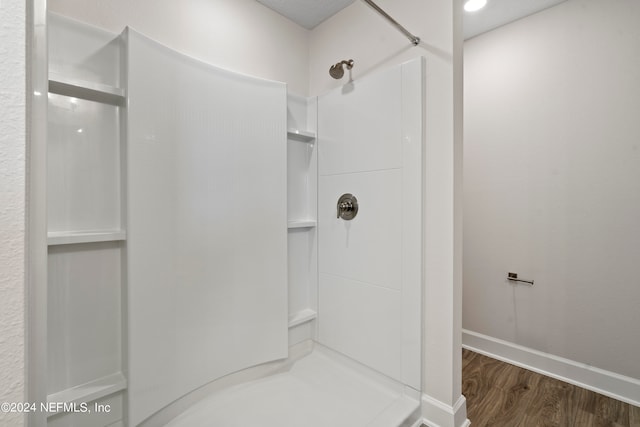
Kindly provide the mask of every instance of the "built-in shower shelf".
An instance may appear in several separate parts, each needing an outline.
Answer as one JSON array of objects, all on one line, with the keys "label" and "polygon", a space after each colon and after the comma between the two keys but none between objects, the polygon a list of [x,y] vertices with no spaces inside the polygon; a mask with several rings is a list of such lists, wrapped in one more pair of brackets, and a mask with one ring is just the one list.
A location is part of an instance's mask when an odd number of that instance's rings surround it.
[{"label": "built-in shower shelf", "polygon": [[295,140],[303,142],[313,142],[316,138],[316,134],[311,132],[294,129],[288,129],[287,134],[289,139]]},{"label": "built-in shower shelf", "polygon": [[[103,377],[93,381],[48,395],[47,402],[84,403],[91,402],[114,393],[122,391],[127,388],[127,382],[123,374],[119,372],[117,373]],[[51,413],[49,416],[55,415],[55,413]]]},{"label": "built-in shower shelf", "polygon": [[56,94],[83,99],[113,105],[124,105],[126,98],[125,90],[120,88],[102,84],[73,79],[69,79],[59,75],[51,74],[49,81],[49,92]]},{"label": "built-in shower shelf", "polygon": [[296,220],[294,221],[288,221],[288,229],[313,228],[316,227],[317,223],[315,220]]},{"label": "built-in shower shelf", "polygon": [[126,231],[122,230],[96,230],[92,231],[75,231],[53,232],[48,233],[48,246],[70,244],[106,242],[113,241],[121,241],[126,240]]},{"label": "built-in shower shelf", "polygon": [[317,318],[317,311],[310,309],[304,309],[290,315],[288,324],[289,328],[291,328],[300,325],[300,324],[308,322]]}]

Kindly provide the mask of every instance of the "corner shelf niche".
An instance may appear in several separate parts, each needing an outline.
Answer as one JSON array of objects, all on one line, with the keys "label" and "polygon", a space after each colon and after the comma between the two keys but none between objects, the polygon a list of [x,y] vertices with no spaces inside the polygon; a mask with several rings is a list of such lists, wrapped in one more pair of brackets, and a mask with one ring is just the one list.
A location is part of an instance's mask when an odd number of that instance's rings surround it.
[{"label": "corner shelf niche", "polygon": [[68,244],[91,243],[118,241],[126,241],[126,231],[122,230],[96,230],[94,231],[82,231],[48,232],[48,245],[51,246]]},{"label": "corner shelf niche", "polygon": [[290,346],[306,340],[312,340],[316,338],[317,300],[317,159],[316,129],[317,113],[317,98],[305,98],[289,94],[287,107],[289,120],[287,133],[288,218],[288,239],[289,337]]},{"label": "corner shelf niche", "polygon": [[[47,402],[59,402],[74,403],[91,402],[123,390],[127,389],[127,382],[123,374],[119,372],[81,385],[47,395]],[[50,414],[51,417],[56,414]]]},{"label": "corner shelf niche", "polygon": [[[59,15],[48,13],[48,58],[49,78],[47,144],[47,181],[48,261],[47,334],[48,371],[46,388],[48,402],[81,403],[102,402],[111,406],[110,413],[91,421],[97,427],[121,424],[124,419],[122,402],[128,385],[124,374],[123,333],[125,322],[122,299],[124,264],[122,260],[127,238],[124,202],[124,166],[126,89],[118,86],[122,80],[120,63],[122,43],[119,36]],[[52,426],[73,425],[87,425],[81,414],[65,413],[49,413],[47,423]]]},{"label": "corner shelf niche", "polygon": [[124,89],[98,83],[88,82],[77,79],[70,79],[51,72],[49,80],[49,92],[60,95],[88,100],[111,105],[124,105],[126,100],[126,94]]},{"label": "corner shelf niche", "polygon": [[299,130],[300,129],[289,128],[287,131],[288,140],[289,139],[301,142],[305,142],[309,143],[314,142],[316,138],[316,134],[314,132]]},{"label": "corner shelf niche", "polygon": [[295,220],[291,221],[288,221],[288,229],[294,229],[303,228],[301,229],[310,228],[315,228],[317,224],[318,223],[314,220]]},{"label": "corner shelf niche", "polygon": [[316,319],[317,317],[317,312],[314,310],[306,308],[308,309],[303,309],[297,312],[290,314],[289,319],[289,328],[291,328]]}]

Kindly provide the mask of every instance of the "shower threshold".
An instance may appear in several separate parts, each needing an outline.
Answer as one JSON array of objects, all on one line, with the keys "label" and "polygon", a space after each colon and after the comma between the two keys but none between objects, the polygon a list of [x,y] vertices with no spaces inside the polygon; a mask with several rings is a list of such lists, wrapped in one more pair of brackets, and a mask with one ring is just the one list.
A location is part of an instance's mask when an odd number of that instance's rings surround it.
[{"label": "shower threshold", "polygon": [[[265,427],[412,427],[420,425],[419,395],[417,391],[396,382],[320,345],[308,343],[301,344],[307,348],[301,356],[295,357],[274,374],[223,389],[203,398],[166,424],[169,427],[244,427],[248,426]],[[300,352],[299,348],[291,353]]]}]

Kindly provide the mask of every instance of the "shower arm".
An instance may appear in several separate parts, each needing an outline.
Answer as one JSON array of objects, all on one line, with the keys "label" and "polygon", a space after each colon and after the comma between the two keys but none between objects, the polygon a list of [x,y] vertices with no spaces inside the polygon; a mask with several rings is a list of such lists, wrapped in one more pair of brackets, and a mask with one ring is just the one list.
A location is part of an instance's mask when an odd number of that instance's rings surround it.
[{"label": "shower arm", "polygon": [[354,64],[354,60],[350,59],[351,60],[343,60],[339,63],[335,65],[344,65],[346,66],[347,70],[351,70],[353,68]]},{"label": "shower arm", "polygon": [[414,35],[405,28],[395,20],[388,14],[376,4],[371,0],[362,0],[366,3],[386,19],[401,32],[409,39],[413,46],[417,46],[420,42],[420,38]]}]

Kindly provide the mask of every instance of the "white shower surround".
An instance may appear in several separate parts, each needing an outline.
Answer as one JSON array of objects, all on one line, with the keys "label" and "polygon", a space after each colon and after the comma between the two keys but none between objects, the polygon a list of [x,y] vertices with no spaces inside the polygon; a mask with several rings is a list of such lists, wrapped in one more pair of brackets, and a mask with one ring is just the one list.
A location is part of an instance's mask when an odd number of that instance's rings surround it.
[{"label": "white shower surround", "polygon": [[[177,53],[129,30],[123,41],[111,41],[108,34],[56,16],[50,18],[55,23],[52,70],[113,83],[128,82],[128,108],[120,114],[127,119],[126,174],[119,191],[118,110],[107,104],[96,106],[90,101],[57,95],[50,96],[52,148],[50,154],[51,192],[50,273],[54,292],[50,292],[52,347],[51,399],[68,400],[68,394],[99,383],[94,376],[115,378],[109,390],[129,389],[129,421],[135,425],[173,401],[210,382],[243,368],[286,357],[287,318],[283,251],[274,250],[276,241],[284,248],[286,217],[284,166],[285,92],[282,84],[250,78],[211,67]],[[376,179],[358,184],[368,209],[354,224],[353,248],[335,246],[360,273],[388,257],[396,265],[371,290],[389,286],[390,294],[374,305],[369,290],[358,297],[369,314],[358,314],[357,306],[339,308],[340,294],[326,298],[327,315],[325,332],[342,324],[369,324],[369,333],[341,328],[324,336],[329,341],[339,335],[338,349],[415,390],[406,404],[410,415],[418,406],[417,395],[420,385],[420,259],[422,60],[415,60],[351,83],[350,91],[334,90],[323,99],[322,122],[326,132],[327,179],[352,181],[352,174],[334,173],[331,158],[345,158],[341,151],[355,143],[379,147],[378,157],[355,159],[362,147],[353,146],[350,166],[357,176],[379,176],[394,196],[376,190]],[[127,51],[126,75],[113,77],[119,66],[101,76],[87,75],[83,54],[66,52],[62,39],[74,40],[74,48],[86,49],[95,42],[106,44],[99,51],[111,57],[119,47]],[[126,238],[126,333],[125,358],[121,367],[118,340],[120,242]],[[209,274],[236,263],[247,274],[260,274],[226,290],[206,284]],[[215,252],[224,247],[224,239],[204,240],[218,224],[232,234],[227,241],[251,245],[232,250],[230,261],[210,271],[211,262],[222,258]],[[101,310],[102,324],[92,324],[81,304],[60,296],[86,294],[87,304]],[[96,209],[81,196],[96,185],[115,189],[98,191],[106,197],[107,209]],[[244,269],[247,259],[236,255],[256,251],[255,235],[268,246],[255,261],[267,270]],[[106,157],[117,159],[94,178],[98,165],[87,169],[81,166],[94,157]],[[102,331],[91,346],[83,348],[81,339],[85,326]],[[392,224],[393,245],[367,238]],[[92,365],[85,362],[99,359],[90,349],[104,347],[114,363]],[[362,335],[361,346],[341,348],[340,340]],[[233,330],[244,323],[248,328],[244,340],[236,339]],[[98,288],[109,294],[109,303],[90,297]],[[93,229],[115,230],[108,244]],[[367,354],[381,355],[390,350],[395,355],[389,360],[371,359]],[[65,333],[69,333],[72,347],[55,345]],[[242,311],[223,304],[230,299],[243,304]],[[65,424],[67,416],[51,417],[52,425]],[[128,197],[120,219],[120,191]],[[346,134],[334,133],[346,124],[355,129]],[[305,215],[315,217],[315,203],[310,204]],[[342,317],[350,312],[362,320],[355,322]],[[229,116],[215,125],[208,117]],[[80,191],[67,192],[68,184],[79,185]],[[81,328],[70,330],[65,326],[70,320]],[[107,140],[86,139],[93,134],[103,135]],[[223,93],[219,98],[209,98],[202,93]],[[250,216],[258,203],[261,216]],[[220,210],[220,203],[239,209]],[[258,116],[245,118],[248,108]],[[260,93],[267,104],[256,103]],[[207,310],[218,301],[223,303],[216,309]],[[263,288],[270,277],[271,291]],[[224,185],[230,175],[231,189]],[[256,306],[244,312],[253,300]],[[257,316],[251,323],[246,314]],[[202,295],[210,295],[206,306]],[[225,160],[214,168],[210,163]]]},{"label": "white shower surround", "polygon": [[[219,217],[224,228],[237,215],[241,222],[232,228],[236,234],[251,223],[259,227],[238,240],[255,245],[254,235],[269,246],[269,256],[279,256],[275,243],[285,236],[278,224],[286,218],[284,198],[278,199],[287,186],[276,183],[284,168],[273,170],[284,158],[277,134],[284,135],[284,127],[265,117],[263,104],[252,105],[252,111],[264,111],[252,121],[266,125],[273,133],[269,145],[260,131],[250,138],[224,148],[228,138],[213,137],[219,126],[236,123],[234,103],[254,102],[262,86],[278,86],[222,72],[223,79],[237,80],[244,87],[235,101],[231,92],[222,97],[224,105],[201,95],[208,66],[196,63],[196,71],[204,74],[196,78],[187,66],[191,61],[128,30],[129,139],[128,214],[129,395],[130,421],[135,424],[159,411],[153,419],[163,418],[161,409],[177,398],[188,401],[188,394],[207,383],[247,367],[286,357],[286,344],[280,341],[286,334],[286,297],[279,285],[287,282],[272,275],[283,260],[267,262],[276,269],[260,271],[260,277],[244,281],[226,291],[217,286],[220,278],[202,287],[211,273],[197,261],[202,255],[185,244],[212,251],[209,263],[216,261],[214,252],[225,245],[214,240],[203,246],[203,233],[179,238],[164,251],[166,235],[153,232],[172,220],[184,228],[189,219],[175,220],[181,203],[192,205],[200,219],[199,209],[215,209],[203,217],[203,225]],[[318,321],[319,341],[394,379],[396,389],[386,406],[405,400],[402,384],[413,387],[404,418],[412,415],[419,405],[417,398],[420,386],[421,234],[422,60],[418,59],[353,82],[347,92],[338,88],[319,100],[319,143],[327,165],[322,179],[332,183],[322,189],[319,202],[324,213],[320,218],[320,257],[327,260],[325,271],[343,279],[342,290],[329,291],[332,282],[321,273]],[[263,195],[243,198],[246,209],[218,212],[217,200],[201,201],[208,189],[206,169],[218,183],[231,173],[236,190]],[[335,187],[353,186],[362,195],[363,211],[350,223],[334,218]],[[235,398],[269,399],[262,393],[291,392],[287,379],[279,389],[278,380],[266,379]],[[202,304],[202,295],[209,295],[209,306],[222,298],[244,304],[243,311],[212,309],[206,322],[196,320],[210,311],[192,310]],[[227,392],[209,400],[196,417],[242,421],[232,412],[223,416],[216,408]],[[310,367],[311,383],[322,380],[323,372],[315,353],[298,363]],[[170,77],[196,86],[177,85],[172,95],[153,92]],[[205,110],[218,117],[223,105],[230,119],[212,127],[209,120],[198,120]],[[208,165],[212,160],[229,158],[252,165],[233,169]],[[180,171],[171,166],[187,149],[199,151],[199,155],[184,160],[192,167]],[[344,412],[344,419],[370,419],[374,414],[354,403],[354,413]],[[183,271],[171,264],[184,253],[197,271]],[[386,267],[372,275],[366,272],[388,258],[396,266],[377,279]],[[289,403],[273,406],[275,420],[295,410]],[[235,336],[236,324],[255,324],[240,337]],[[252,135],[251,116],[242,118],[247,124],[236,129]],[[278,113],[277,98],[270,98],[268,110],[271,115]],[[239,251],[224,264],[247,263],[247,256],[237,260]],[[351,275],[334,269],[342,263],[352,266]],[[349,174],[331,159],[347,160]],[[171,209],[166,193],[182,202]],[[147,67],[165,71],[149,79]],[[172,134],[176,128],[175,147],[163,135]],[[164,259],[161,275],[156,267],[158,255]],[[180,339],[195,328],[199,331],[193,338]],[[265,284],[272,289],[255,300],[253,293],[266,291]],[[377,156],[360,156],[364,146]],[[199,292],[184,293],[194,285],[201,287]],[[345,247],[341,229],[350,234]],[[273,223],[267,224],[264,214],[270,212]],[[259,205],[260,218],[255,218],[254,204]],[[187,109],[170,112],[177,103]],[[216,195],[224,197],[225,189],[217,188]],[[387,238],[376,239],[386,227]],[[342,254],[331,263],[329,254]],[[220,72],[209,68],[214,80]],[[267,187],[255,189],[256,180]],[[254,316],[253,322],[237,317]],[[256,259],[263,265],[266,254]],[[158,105],[169,111],[157,113]],[[211,140],[212,146],[197,147]],[[375,282],[370,285],[352,278]],[[222,205],[235,206],[232,199]],[[262,388],[264,382],[277,385]],[[306,401],[318,399],[311,394]]]},{"label": "white shower surround", "polygon": [[[454,206],[446,202],[453,196],[452,172],[460,170],[451,156],[455,150],[452,142],[461,140],[453,135],[460,126],[459,116],[449,107],[460,105],[457,96],[460,81],[455,72],[461,63],[457,61],[460,46],[454,37],[459,8],[444,0],[427,5],[421,0],[414,0],[401,4],[380,4],[404,22],[415,22],[419,32],[434,43],[415,50],[426,54],[431,76],[426,81],[430,95],[424,116],[431,125],[426,131],[427,147],[430,153],[427,163],[433,165],[425,178],[429,187],[438,186],[429,191],[434,202],[425,214],[429,221],[429,230],[424,230],[431,238],[425,259],[430,266],[426,288],[433,299],[427,303],[430,324],[437,325],[438,330],[427,330],[428,339],[424,341],[429,355],[423,366],[434,365],[435,369],[428,368],[426,375],[428,387],[423,414],[428,418],[432,415],[442,415],[441,425],[462,425],[459,416],[465,412],[459,403],[459,376],[456,359],[456,320],[459,307],[455,296],[459,290],[456,279],[456,254],[447,250],[456,220],[446,214]],[[394,63],[410,54],[408,50],[397,56],[401,43],[395,43],[397,34],[392,30],[381,32],[379,22],[375,21],[356,4],[348,11],[338,14],[341,18],[325,28],[332,28],[329,36],[323,31],[314,31],[317,40],[325,40],[319,52],[317,44],[312,50],[321,57],[338,50],[350,49],[364,57],[364,71],[372,66],[377,67],[384,62]],[[242,51],[228,52],[223,48],[222,56],[236,69],[257,68],[260,75],[274,74],[300,76],[288,66],[269,68],[269,62],[286,63],[271,55],[248,66],[242,58],[250,58]],[[105,13],[94,7],[82,9],[83,20],[101,25],[127,16],[127,7],[116,7]],[[349,25],[340,24],[343,17],[361,29],[360,37],[349,36]],[[151,21],[140,20],[142,27],[157,27],[150,16]],[[232,35],[237,29],[232,26],[224,29],[231,39],[239,40]],[[373,38],[383,42],[375,50],[371,50],[370,43]],[[251,46],[256,51],[263,47],[240,42],[240,45]],[[453,293],[448,285],[451,273],[454,284]],[[311,77],[312,86],[323,78]],[[279,49],[289,57],[295,57],[286,49]],[[453,65],[445,58],[454,53]],[[285,39],[303,41],[301,37],[293,36]],[[195,19],[196,29],[203,21]],[[191,5],[186,3],[180,6],[189,9]],[[146,15],[136,14],[134,20]],[[229,2],[230,7],[235,8],[235,2]],[[69,12],[73,15],[75,10],[70,7]],[[180,23],[176,23],[175,28],[180,28]],[[246,33],[248,39],[255,38]],[[269,21],[270,17],[261,17]]]}]

